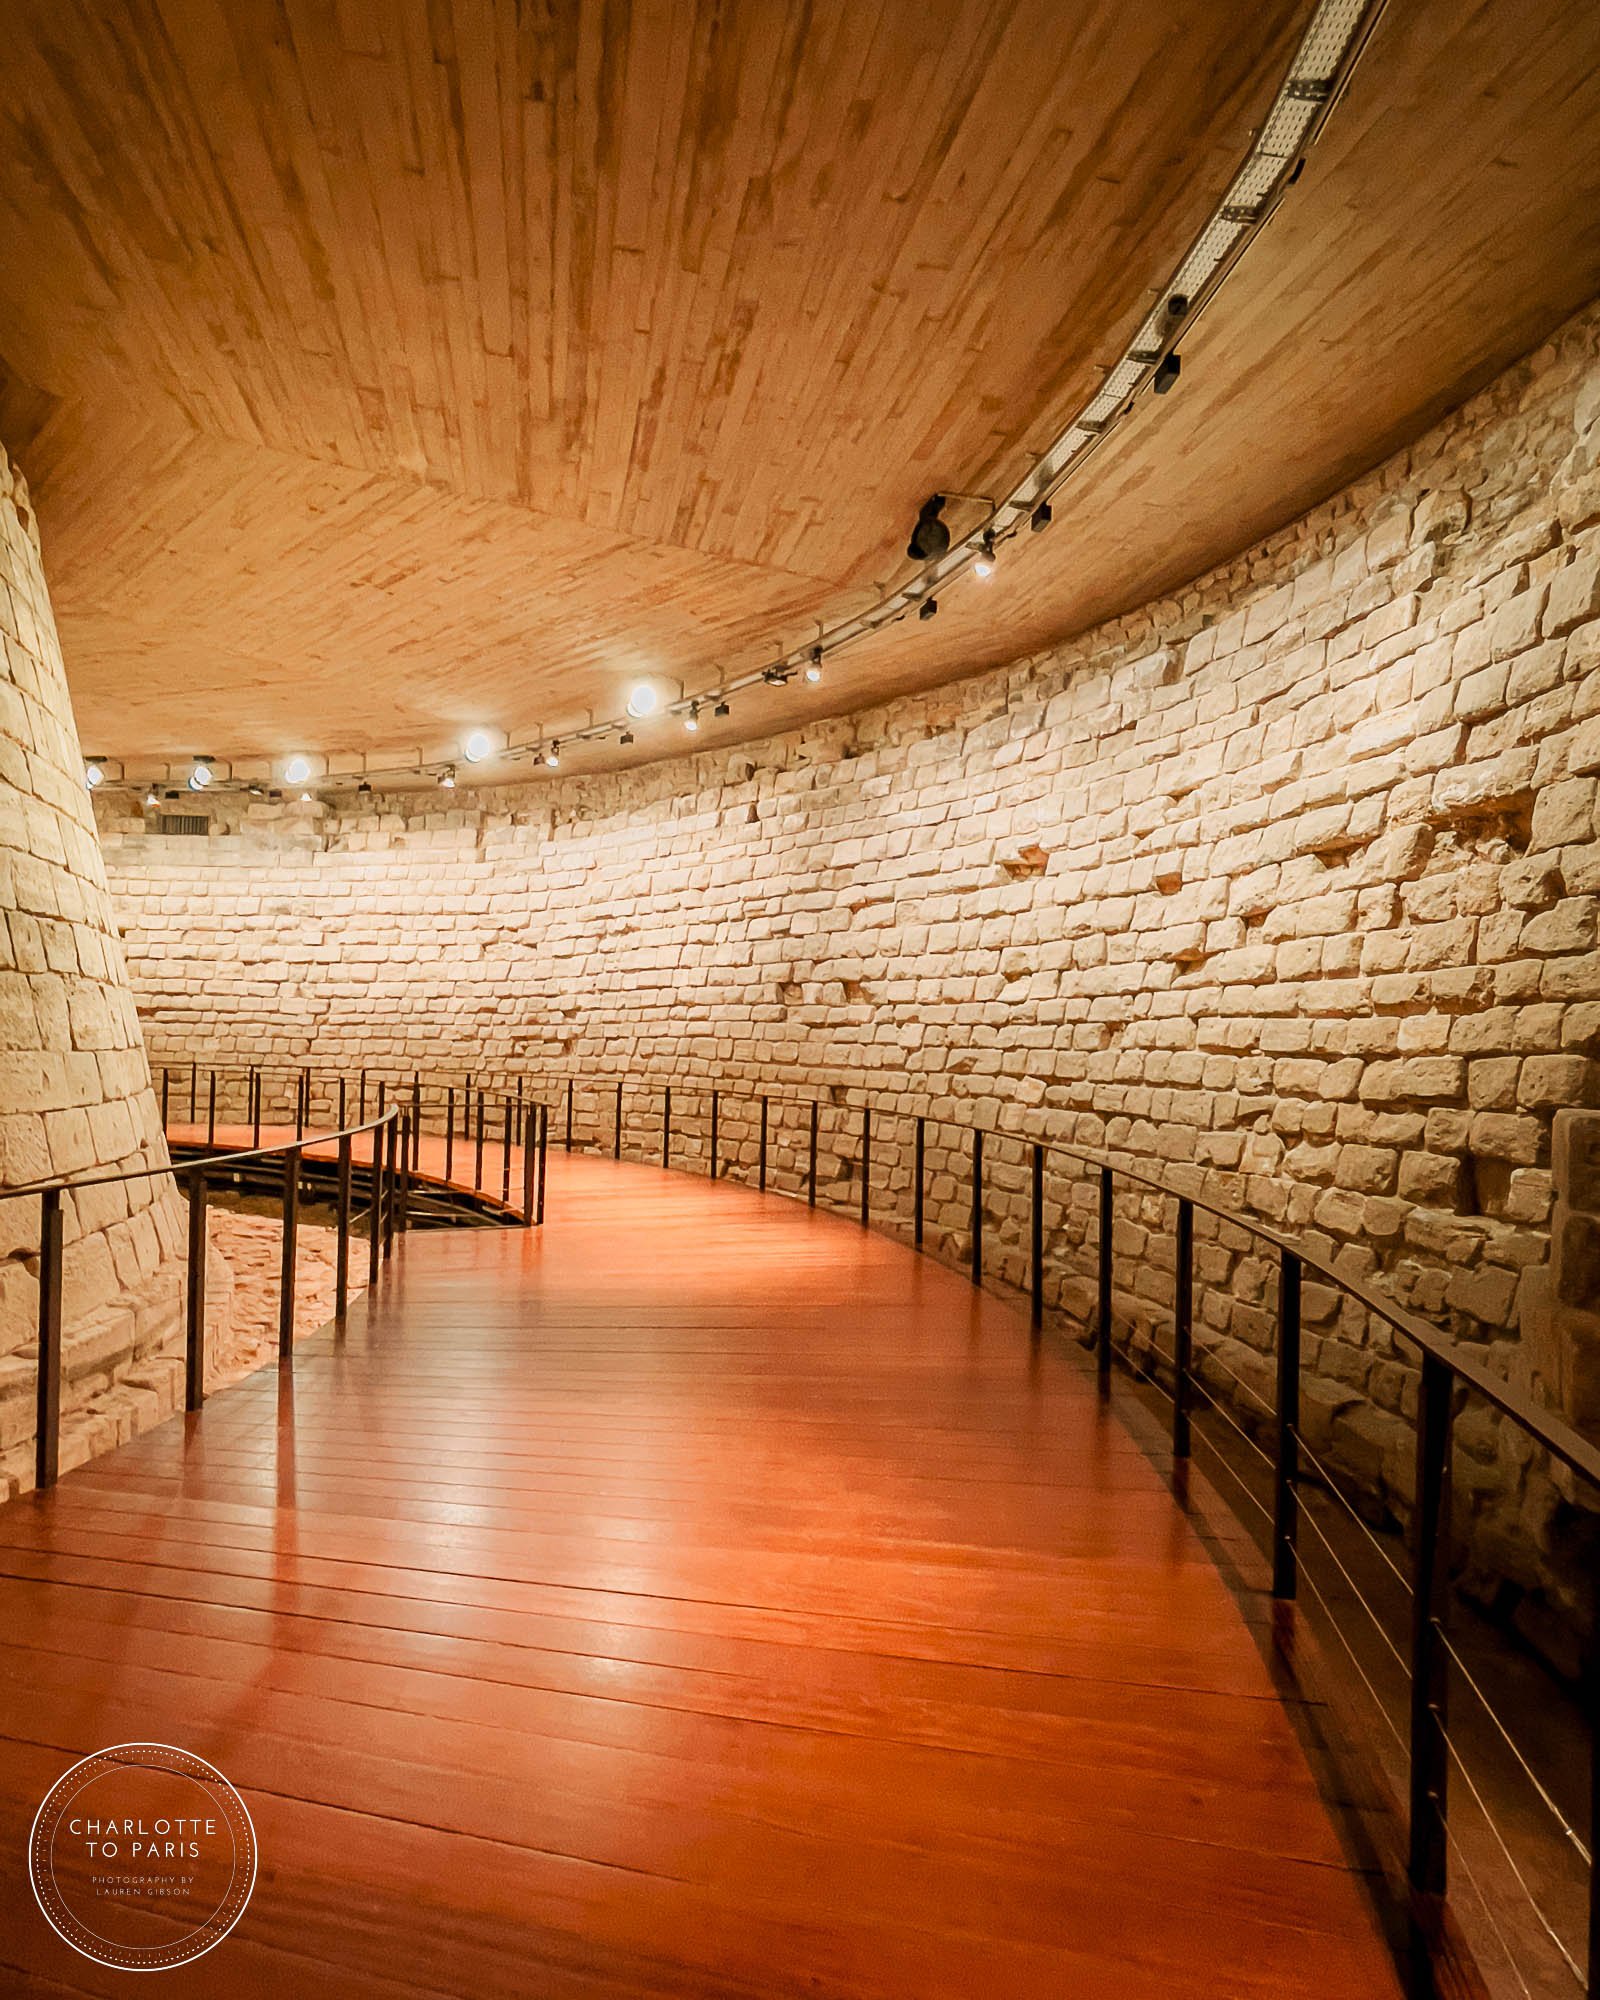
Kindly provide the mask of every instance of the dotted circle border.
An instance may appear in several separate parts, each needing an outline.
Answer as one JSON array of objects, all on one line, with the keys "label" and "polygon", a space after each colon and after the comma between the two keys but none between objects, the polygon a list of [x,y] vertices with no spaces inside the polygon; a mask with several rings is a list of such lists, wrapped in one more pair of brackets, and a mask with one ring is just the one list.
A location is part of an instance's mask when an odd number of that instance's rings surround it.
[{"label": "dotted circle border", "polygon": [[[252,1819],[239,1792],[215,1766],[179,1746],[150,1742],[114,1744],[72,1765],[50,1788],[36,1813],[30,1833],[28,1855],[30,1883],[43,1916],[68,1945],[86,1958],[124,1971],[160,1971],[193,1961],[218,1945],[238,1922],[253,1895],[259,1851]],[[216,1787],[235,1842],[235,1866],[228,1894],[199,1927],[182,1943],[155,1948],[112,1947],[88,1929],[59,1896],[50,1862],[50,1846],[60,1816],[78,1789],[93,1776],[132,1764],[164,1769]]]}]

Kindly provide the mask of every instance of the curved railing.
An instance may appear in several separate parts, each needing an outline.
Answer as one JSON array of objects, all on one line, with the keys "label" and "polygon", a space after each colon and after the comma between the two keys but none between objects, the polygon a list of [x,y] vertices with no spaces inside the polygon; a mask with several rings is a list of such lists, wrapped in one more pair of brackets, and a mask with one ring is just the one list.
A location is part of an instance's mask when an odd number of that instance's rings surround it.
[{"label": "curved railing", "polygon": [[[1409,1676],[1407,1877],[1414,1894],[1441,1919],[1447,1876],[1450,1743],[1446,1724],[1451,1667],[1467,1672],[1447,1632],[1452,1430],[1461,1393],[1473,1393],[1600,1494],[1600,1449],[1495,1371],[1478,1354],[1320,1251],[1195,1184],[1153,1172],[1133,1157],[973,1122],[932,1107],[912,1111],[847,1084],[825,1095],[737,1079],[546,1070],[517,1077],[498,1069],[496,1087],[515,1127],[519,1105],[541,1103],[539,1137],[563,1149],[643,1158],[717,1179],[741,1173],[759,1187],[837,1209],[837,1188],[818,1171],[823,1143],[846,1172],[848,1206],[863,1225],[904,1224],[916,1249],[926,1249],[934,1210],[944,1223],[937,1248],[981,1284],[994,1281],[987,1254],[996,1232],[987,1204],[998,1183],[1022,1213],[1024,1241],[1004,1244],[1013,1284],[1027,1300],[1036,1336],[1048,1316],[1048,1179],[1066,1170],[1089,1198],[1077,1205],[1088,1260],[1084,1322],[1103,1387],[1118,1351],[1114,1324],[1117,1196],[1128,1191],[1170,1215],[1172,1350],[1151,1341],[1153,1369],[1126,1351],[1122,1357],[1171,1397],[1171,1446],[1176,1461],[1190,1457],[1192,1396],[1203,1389],[1194,1342],[1196,1216],[1265,1250],[1278,1267],[1272,1341],[1274,1394],[1257,1398],[1271,1466],[1270,1551],[1273,1597],[1288,1602],[1298,1595],[1302,1475],[1313,1456],[1301,1421],[1303,1288],[1307,1273],[1386,1326],[1415,1355],[1418,1367],[1410,1587],[1413,1612],[1405,1668]],[[452,1080],[372,1070],[347,1075],[310,1068],[189,1068],[166,1076],[164,1099],[187,1093],[191,1112],[242,1093],[258,1120],[266,1097],[279,1098],[309,1124],[314,1105],[400,1099],[417,1133],[431,1120],[483,1153],[485,1081],[469,1071]],[[886,1128],[899,1127],[900,1144],[889,1158],[881,1149]],[[1595,1870],[1589,1871],[1591,1921],[1600,1926]],[[1585,1990],[1600,1997],[1600,1951]],[[1058,1201],[1059,1230],[1073,1206]],[[1562,1821],[1586,1862],[1588,1849]],[[837,1150],[844,1120],[848,1153]]]},{"label": "curved railing", "polygon": [[[406,1232],[414,1180],[422,1177],[419,1106],[401,1101],[380,1103],[370,1118],[363,1099],[356,1122],[345,1122],[342,1091],[336,1128],[315,1130],[308,1119],[297,1121],[294,1137],[262,1143],[261,1098],[256,1094],[252,1144],[231,1150],[217,1147],[216,1077],[210,1087],[213,1115],[195,1158],[0,1188],[0,1203],[36,1197],[39,1210],[35,1485],[48,1488],[59,1477],[63,1346],[64,1202],[91,1189],[169,1178],[186,1190],[188,1220],[184,1276],[185,1408],[197,1412],[205,1400],[207,1190],[221,1177],[264,1162],[281,1161],[281,1250],[278,1313],[279,1365],[293,1358],[302,1178],[306,1162],[330,1158],[334,1168],[334,1323],[349,1313],[351,1238],[363,1218],[367,1225],[369,1285],[375,1285],[397,1235]],[[538,1139],[548,1123],[538,1107],[511,1101],[504,1104],[503,1190],[499,1199],[483,1187],[483,1104],[479,1106],[477,1191],[508,1217],[531,1227],[543,1220],[544,1151]],[[363,1216],[352,1209],[356,1168],[365,1167],[370,1202]],[[512,1207],[513,1135],[521,1154],[520,1203]],[[164,1123],[169,1109],[169,1081],[162,1079]],[[441,1178],[446,1187],[454,1186],[448,1164]]]}]

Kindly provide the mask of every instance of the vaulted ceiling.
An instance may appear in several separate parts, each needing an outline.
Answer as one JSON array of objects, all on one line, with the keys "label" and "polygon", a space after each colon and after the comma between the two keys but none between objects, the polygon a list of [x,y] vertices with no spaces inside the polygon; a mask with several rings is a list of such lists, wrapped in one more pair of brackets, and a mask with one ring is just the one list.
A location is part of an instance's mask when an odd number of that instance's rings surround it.
[{"label": "vaulted ceiling", "polygon": [[[526,735],[616,713],[625,683],[650,670],[700,692],[848,611],[903,574],[906,529],[928,491],[1007,488],[1095,388],[1235,173],[1311,12],[1305,0],[723,0],[121,0],[7,0],[0,94],[0,432],[31,478],[84,742],[121,759],[314,751],[434,755],[474,722]],[[935,623],[902,625],[837,657],[823,684],[742,697],[724,731],[741,734],[1005,660],[1197,573],[1369,465],[1600,289],[1600,10],[1585,0],[1394,0],[1297,186],[1185,345],[1180,392],[1139,409],[994,580],[963,583]]]}]

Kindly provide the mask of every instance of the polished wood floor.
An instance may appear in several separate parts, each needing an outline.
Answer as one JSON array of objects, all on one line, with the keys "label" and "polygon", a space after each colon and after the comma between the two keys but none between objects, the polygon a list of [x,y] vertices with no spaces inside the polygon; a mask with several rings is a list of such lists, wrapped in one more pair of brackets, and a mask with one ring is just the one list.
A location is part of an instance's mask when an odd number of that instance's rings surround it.
[{"label": "polished wood floor", "polygon": [[22,1871],[28,1824],[45,1789],[76,1756],[131,1737],[179,1742],[217,1763],[244,1792],[259,1829],[262,1871],[246,1917],[213,1955],[145,1986],[204,1997],[449,1995],[454,2000],[803,1995],[832,2000],[1382,1999],[1399,1991],[1367,1904],[1245,1618],[1165,1482],[1073,1356],[1031,1347],[1015,1312],[892,1242],[779,1198],[623,1163],[553,1155],[548,1226],[418,1234],[347,1328],[304,1343],[289,1378],[263,1374],[0,1514],[0,1980],[5,1994],[125,1993],[129,1976],[75,1958],[37,1915]]}]

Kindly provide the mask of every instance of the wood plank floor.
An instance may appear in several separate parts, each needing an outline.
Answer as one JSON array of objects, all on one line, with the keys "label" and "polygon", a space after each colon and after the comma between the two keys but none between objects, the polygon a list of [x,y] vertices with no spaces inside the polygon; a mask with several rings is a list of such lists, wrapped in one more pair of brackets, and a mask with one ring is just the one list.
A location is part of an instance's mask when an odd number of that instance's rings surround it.
[{"label": "wood plank floor", "polygon": [[36,1913],[22,1868],[29,1822],[45,1789],[75,1757],[131,1737],[180,1743],[216,1763],[242,1790],[258,1826],[262,1867],[251,1908],[218,1951],[145,1987],[194,1995],[454,1996],[454,2000],[803,1995],[832,2000],[1149,2000],[1398,1995],[1386,1951],[1246,1621],[1164,1482],[1073,1356],[1031,1349],[1017,1313],[894,1243],[782,1199],[626,1164],[552,1154],[548,1226],[415,1235],[341,1339],[324,1332],[300,1347],[291,1377],[258,1376],[0,1514],[0,1980],[5,1994],[125,1993],[128,1976],[77,1959]]}]

